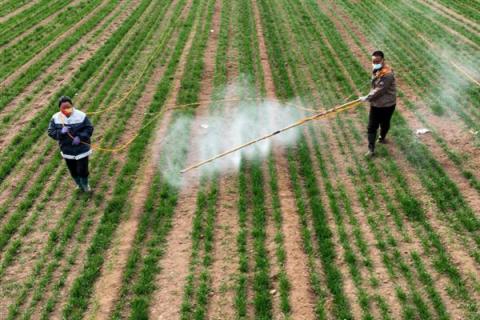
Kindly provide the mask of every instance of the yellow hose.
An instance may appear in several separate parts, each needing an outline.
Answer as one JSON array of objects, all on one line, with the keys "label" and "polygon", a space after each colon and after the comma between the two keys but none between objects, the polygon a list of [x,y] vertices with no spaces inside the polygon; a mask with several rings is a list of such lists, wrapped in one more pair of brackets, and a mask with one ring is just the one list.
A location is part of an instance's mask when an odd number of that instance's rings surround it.
[{"label": "yellow hose", "polygon": [[[233,99],[229,99],[213,100],[202,101],[180,105],[177,105],[163,109],[152,117],[138,132],[125,143],[117,147],[113,148],[105,148],[101,147],[97,144],[90,144],[81,140],[81,144],[89,145],[92,149],[105,152],[110,152],[114,153],[119,152],[123,150],[129,146],[132,142],[140,136],[140,132],[145,128],[149,126],[157,120],[161,116],[167,111],[186,108],[202,104],[203,103],[211,103],[247,101],[253,101],[266,100],[263,98],[244,98],[242,99],[237,98]],[[353,102],[357,102],[357,100],[344,104],[336,108],[330,109],[325,116],[332,115],[332,111],[339,110],[334,113],[337,113],[346,110],[344,106],[348,106],[348,110]],[[319,110],[289,104],[289,106],[292,106],[298,109],[310,112],[316,112]],[[94,112],[86,113],[90,115],[98,113],[111,109],[111,106],[109,108]],[[65,126],[64,119],[65,115],[62,118],[62,126]],[[68,132],[69,137],[73,139],[74,137]],[[309,117],[299,121],[307,120],[308,122]],[[126,99],[126,96],[121,99],[123,100]],[[355,106],[359,104],[358,103],[353,105]],[[311,116],[315,117],[316,115]]]},{"label": "yellow hose", "polygon": [[480,82],[475,79],[470,75],[467,73],[455,63],[451,61],[450,62],[451,64],[466,77],[477,85],[480,86]]}]

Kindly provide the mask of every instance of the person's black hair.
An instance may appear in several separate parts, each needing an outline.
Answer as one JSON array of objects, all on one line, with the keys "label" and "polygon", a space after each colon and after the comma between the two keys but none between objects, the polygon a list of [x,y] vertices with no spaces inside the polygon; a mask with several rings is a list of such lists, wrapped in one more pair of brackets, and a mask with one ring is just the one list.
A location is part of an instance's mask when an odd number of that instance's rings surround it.
[{"label": "person's black hair", "polygon": [[60,97],[58,103],[58,107],[59,107],[63,104],[61,103],[69,102],[72,106],[73,104],[73,103],[70,97],[66,96],[61,96],[63,97]]},{"label": "person's black hair", "polygon": [[375,50],[372,54],[372,56],[382,57],[380,58],[384,59],[384,53],[382,51],[378,50],[376,52]]}]

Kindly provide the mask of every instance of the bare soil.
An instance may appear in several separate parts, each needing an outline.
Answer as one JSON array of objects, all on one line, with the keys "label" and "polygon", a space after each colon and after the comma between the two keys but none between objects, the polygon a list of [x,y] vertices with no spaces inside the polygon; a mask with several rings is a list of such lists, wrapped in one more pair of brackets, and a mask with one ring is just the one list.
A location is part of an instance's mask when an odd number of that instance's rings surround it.
[{"label": "bare soil", "polygon": [[[185,176],[185,186],[180,192],[177,208],[175,210],[171,231],[167,237],[165,253],[160,265],[162,272],[157,276],[156,283],[157,289],[153,296],[153,303],[150,309],[150,316],[154,319],[171,319],[179,317],[183,296],[183,292],[191,254],[191,234],[192,222],[196,207],[196,199],[199,188],[199,182],[197,172]],[[221,2],[216,0],[212,23],[212,31],[206,45],[204,60],[204,69],[199,97],[199,101],[206,101],[210,98],[213,91],[213,78],[215,66],[215,54],[219,28],[220,24]],[[200,118],[208,113],[208,103],[201,103],[196,110],[195,119]],[[180,86],[180,78],[176,78],[174,94],[166,105],[174,105]],[[194,137],[199,134],[199,125],[198,120],[194,120],[191,131],[191,136]],[[198,155],[188,151],[187,163],[192,163],[199,159]],[[185,57],[182,58],[183,63],[179,68],[178,75],[182,75],[185,67]],[[191,38],[184,53],[190,52]]]},{"label": "bare soil", "polygon": [[[302,247],[302,242],[300,231],[301,227],[291,184],[288,172],[288,166],[285,151],[273,145],[276,164],[277,176],[282,212],[283,223],[282,227],[286,256],[286,270],[288,278],[291,284],[290,297],[292,310],[291,315],[292,319],[311,319],[315,318],[314,307],[314,297],[309,287],[307,257]],[[255,20],[260,51],[260,55],[264,76],[267,98],[276,99],[275,87],[267,53],[265,39],[257,2],[258,1],[254,0],[253,4]]]}]

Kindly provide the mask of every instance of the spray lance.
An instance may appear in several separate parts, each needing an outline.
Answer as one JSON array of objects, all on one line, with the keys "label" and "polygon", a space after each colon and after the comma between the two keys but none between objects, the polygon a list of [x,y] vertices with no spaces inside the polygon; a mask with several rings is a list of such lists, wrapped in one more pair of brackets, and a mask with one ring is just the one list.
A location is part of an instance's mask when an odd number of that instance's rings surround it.
[{"label": "spray lance", "polygon": [[304,124],[311,121],[316,120],[330,116],[356,107],[362,103],[361,99],[357,99],[327,110],[304,118],[288,126],[266,135],[250,141],[246,143],[233,148],[210,158],[195,164],[180,171],[182,174],[211,162],[254,144],[259,142],[270,138],[281,133]]}]

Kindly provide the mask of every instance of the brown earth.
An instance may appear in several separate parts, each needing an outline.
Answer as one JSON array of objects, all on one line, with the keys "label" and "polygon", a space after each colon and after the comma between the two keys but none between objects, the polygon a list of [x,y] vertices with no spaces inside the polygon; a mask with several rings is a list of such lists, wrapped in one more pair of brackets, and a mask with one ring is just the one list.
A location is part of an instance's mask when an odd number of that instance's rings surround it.
[{"label": "brown earth", "polygon": [[[145,157],[135,186],[132,191],[131,210],[126,220],[122,221],[117,230],[113,241],[114,245],[108,251],[106,255],[106,259],[111,267],[102,269],[102,275],[96,283],[92,300],[91,307],[86,317],[93,319],[107,319],[110,315],[113,309],[114,303],[118,296],[121,284],[121,277],[127,261],[144,207],[145,201],[147,197],[149,188],[153,180],[155,169],[155,163],[153,160],[153,154],[159,153],[159,144],[153,143],[151,148],[148,152],[149,156]],[[157,85],[162,78],[164,73],[164,66],[157,66],[142,95],[136,106],[137,111],[134,121],[128,126],[137,130],[141,124],[144,113],[153,100]],[[170,9],[166,15],[164,21],[169,21],[174,10]],[[125,138],[131,137],[132,133],[124,133]],[[176,0],[169,6],[172,8],[176,7]]]},{"label": "brown earth", "polygon": [[[451,310],[454,314],[459,315],[459,311],[458,308],[445,293],[446,292],[441,291],[440,293],[443,299],[446,303],[448,310]],[[410,124],[414,126],[419,126],[418,120],[411,114],[411,112],[400,104],[400,107],[405,116],[406,113]],[[344,29],[340,25],[339,29],[343,37],[348,42],[350,46],[354,45],[352,40],[348,36]],[[414,182],[411,178],[410,181],[410,185],[417,189],[419,188],[423,189],[420,182],[417,178]],[[437,155],[438,160],[438,155],[442,155],[444,159],[446,157],[437,145],[434,145],[438,148],[434,149],[433,153]],[[412,248],[419,252],[422,252],[421,246],[418,241]],[[411,170],[404,160],[403,165],[407,166],[403,168],[402,172],[412,172],[412,168]],[[427,192],[426,190],[422,190],[420,194],[426,196]],[[445,284],[445,279],[441,280],[439,276],[434,277]],[[458,255],[467,258],[464,253],[458,252]],[[403,157],[398,154],[398,159],[401,159]],[[416,239],[415,236],[411,236],[410,239]],[[429,270],[431,274],[435,274],[433,271]],[[462,191],[465,190],[465,187],[461,187]],[[476,196],[476,192],[470,192],[472,193]],[[451,174],[451,170],[446,170]],[[462,182],[456,181],[456,182],[462,184]],[[467,190],[472,188],[468,187],[467,186]],[[463,181],[463,185],[467,182]],[[359,57],[360,62],[361,61],[361,57]],[[471,197],[467,198],[471,200]],[[452,253],[455,255],[457,253]],[[412,234],[412,231],[409,232]],[[432,200],[428,200],[429,202]]]},{"label": "brown earth", "polygon": [[[238,180],[235,174],[229,175],[223,174],[219,177],[218,186],[218,198],[216,208],[216,220],[214,233],[213,262],[211,268],[211,291],[208,308],[208,318],[213,320],[230,319],[235,318],[235,294],[236,278],[238,271],[239,261],[238,256],[234,254],[237,250],[236,242],[236,238],[240,229],[238,219],[237,207],[238,199]],[[227,81],[233,81],[238,75],[238,55],[232,43],[234,35],[233,26],[229,25],[229,45],[227,51]],[[233,98],[234,92],[227,91],[225,95],[225,99]],[[227,104],[222,108],[229,108],[232,104]],[[223,114],[230,114],[228,111]],[[230,25],[233,19],[231,17]]]},{"label": "brown earth", "polygon": [[[185,175],[183,183],[189,187],[182,187],[178,200],[178,204],[173,217],[172,228],[166,240],[167,245],[164,256],[160,264],[162,272],[157,276],[156,283],[157,290],[153,294],[150,316],[153,319],[171,319],[179,317],[183,296],[183,290],[189,270],[189,262],[191,254],[191,232],[192,222],[196,207],[196,198],[199,187],[199,182],[197,173]],[[221,2],[216,0],[212,22],[212,30],[205,49],[203,77],[198,101],[208,101],[213,91],[213,78],[215,66],[215,59],[216,45],[218,38],[218,32],[220,24]],[[207,114],[209,103],[202,103],[197,107],[195,115],[196,120]],[[175,103],[180,86],[180,78],[175,78],[174,94],[166,105],[171,105]],[[198,120],[193,121],[191,132],[193,138],[198,135],[199,125]],[[188,152],[187,163],[193,163],[198,160],[198,155]],[[185,64],[185,56],[184,62],[179,68],[179,75],[183,75]],[[189,52],[192,38],[190,38],[185,54]],[[201,30],[201,25],[197,24],[196,30]]]},{"label": "brown earth", "polygon": [[[21,123],[14,123],[7,128],[11,128],[14,124],[17,129],[23,127],[36,116],[38,112],[49,106],[49,102],[59,88],[60,88],[70,81],[75,73],[81,66],[86,61],[101,47],[134,9],[134,7],[130,7],[121,14],[116,24],[115,22],[106,29],[101,37],[93,43],[89,45],[88,49],[81,54],[72,61],[69,68],[69,72],[63,75],[58,75],[53,83],[49,85],[43,90],[41,90],[33,102],[29,112],[22,112],[22,118]],[[32,91],[44,78],[46,74],[55,73],[55,70],[59,68],[67,58],[81,46],[86,44],[90,36],[95,33],[95,27],[88,35],[71,48],[51,66],[47,68],[43,75],[33,82],[18,96],[11,102],[6,107],[0,114],[3,115],[14,113],[18,103]],[[15,130],[9,130],[2,135],[0,142],[0,147],[7,146],[18,132]],[[139,3],[139,0],[135,0],[131,3],[135,5]]]},{"label": "brown earth", "polygon": [[[291,284],[290,294],[290,298],[292,310],[291,315],[292,319],[312,319],[315,317],[314,312],[314,297],[309,287],[307,257],[302,248],[302,242],[300,231],[300,224],[288,171],[288,166],[285,151],[273,145],[276,164],[277,175],[283,222],[282,227],[286,256],[286,263],[285,267],[288,278]],[[260,57],[262,65],[267,98],[276,99],[275,87],[267,53],[266,45],[263,28],[259,12],[257,1],[255,0],[253,2],[255,20],[260,51]]]},{"label": "brown earth", "polygon": [[[474,146],[472,140],[462,127],[459,125],[460,121],[448,121],[435,116],[427,110],[425,105],[420,104],[421,112],[427,117],[431,126],[443,137],[445,137],[449,147],[457,151],[461,150],[474,155],[480,152],[478,148]],[[420,139],[429,141],[427,145],[434,156],[442,165],[449,176],[460,188],[465,195],[466,199],[475,211],[480,210],[480,196],[477,192],[462,175],[458,168],[448,157],[443,150],[433,138],[427,135]],[[400,102],[398,108],[407,121],[412,130],[420,128],[424,126],[413,113]],[[332,19],[343,38],[350,48],[358,48],[346,29],[338,22],[338,19]],[[399,86],[407,95],[410,100],[414,101],[419,100],[409,87],[402,80],[400,75],[397,80]],[[339,11],[332,12],[324,11],[329,13],[330,18],[333,14],[346,16],[339,8],[332,4],[332,7]],[[353,51],[359,61],[367,61],[367,57],[362,54],[358,55],[356,53],[362,51],[359,49]],[[360,39],[368,47],[369,42],[366,37],[362,35]],[[472,165],[474,169],[479,165],[476,161]],[[355,30],[354,26],[350,25],[350,30]],[[358,29],[356,35],[362,34]],[[343,72],[348,76],[347,69]],[[459,141],[462,145],[459,149]],[[347,23],[351,24],[347,19]]]},{"label": "brown earth", "polygon": [[[31,59],[6,78],[0,83],[0,86],[8,86],[22,73],[35,63],[45,56],[45,55],[51,48],[55,46],[77,30],[82,24],[94,15],[104,6],[108,3],[106,1],[99,6],[95,8],[85,16],[80,19],[79,21],[69,28],[66,32],[59,36],[53,41],[46,46]],[[53,19],[56,14],[47,18],[46,22],[49,22],[49,19]],[[80,0],[75,0],[73,4],[80,3]]]},{"label": "brown earth", "polygon": [[[64,288],[68,288],[68,284],[72,282],[75,276],[81,269],[81,265],[76,265],[71,270],[67,279],[67,284]],[[64,198],[52,198],[52,200],[46,205],[50,205],[52,202],[56,202],[55,208],[57,209],[62,207],[62,202],[64,202]],[[32,267],[34,262],[33,260],[26,265],[22,265],[22,273],[28,273],[28,266]],[[88,245],[84,245],[79,247],[80,251],[81,251],[79,260],[81,261],[83,255],[88,247]],[[69,244],[67,250],[67,254],[73,250],[73,248],[79,246],[75,244]],[[93,225],[96,225],[100,217],[98,216],[94,218]],[[43,237],[48,237],[48,229],[43,231]],[[43,245],[46,243],[45,239],[42,241],[38,241],[36,242]],[[107,190],[104,194],[107,196],[112,193]],[[22,275],[17,275],[18,279],[23,279]],[[61,210],[55,210],[56,214],[62,212]],[[55,278],[59,277],[58,271],[54,277]],[[96,208],[100,212],[102,208]],[[64,289],[63,292],[65,294],[67,289]],[[89,236],[93,236],[92,232]],[[39,253],[41,249],[38,249]]]},{"label": "brown earth", "polygon": [[27,3],[20,7],[16,9],[1,17],[0,18],[0,23],[4,23],[5,22],[14,16],[18,15],[18,14],[27,9],[31,7],[40,1],[41,0],[35,0],[33,1],[27,2]]},{"label": "brown earth", "polygon": [[427,6],[438,14],[448,18],[453,21],[460,24],[466,24],[470,27],[469,30],[476,33],[477,35],[480,34],[480,25],[477,23],[465,17],[439,2],[437,2],[430,0],[420,0]]},{"label": "brown earth", "polygon": [[64,6],[59,10],[54,12],[49,16],[35,25],[26,30],[22,33],[18,35],[18,36],[7,43],[1,46],[0,45],[0,50],[4,50],[8,48],[9,47],[13,46],[24,39],[26,37],[34,32],[38,27],[42,27],[46,25],[51,22],[60,14],[65,11],[66,11],[67,7],[71,6],[75,6],[82,2],[80,1],[82,0],[74,0],[73,2],[68,4]]}]

